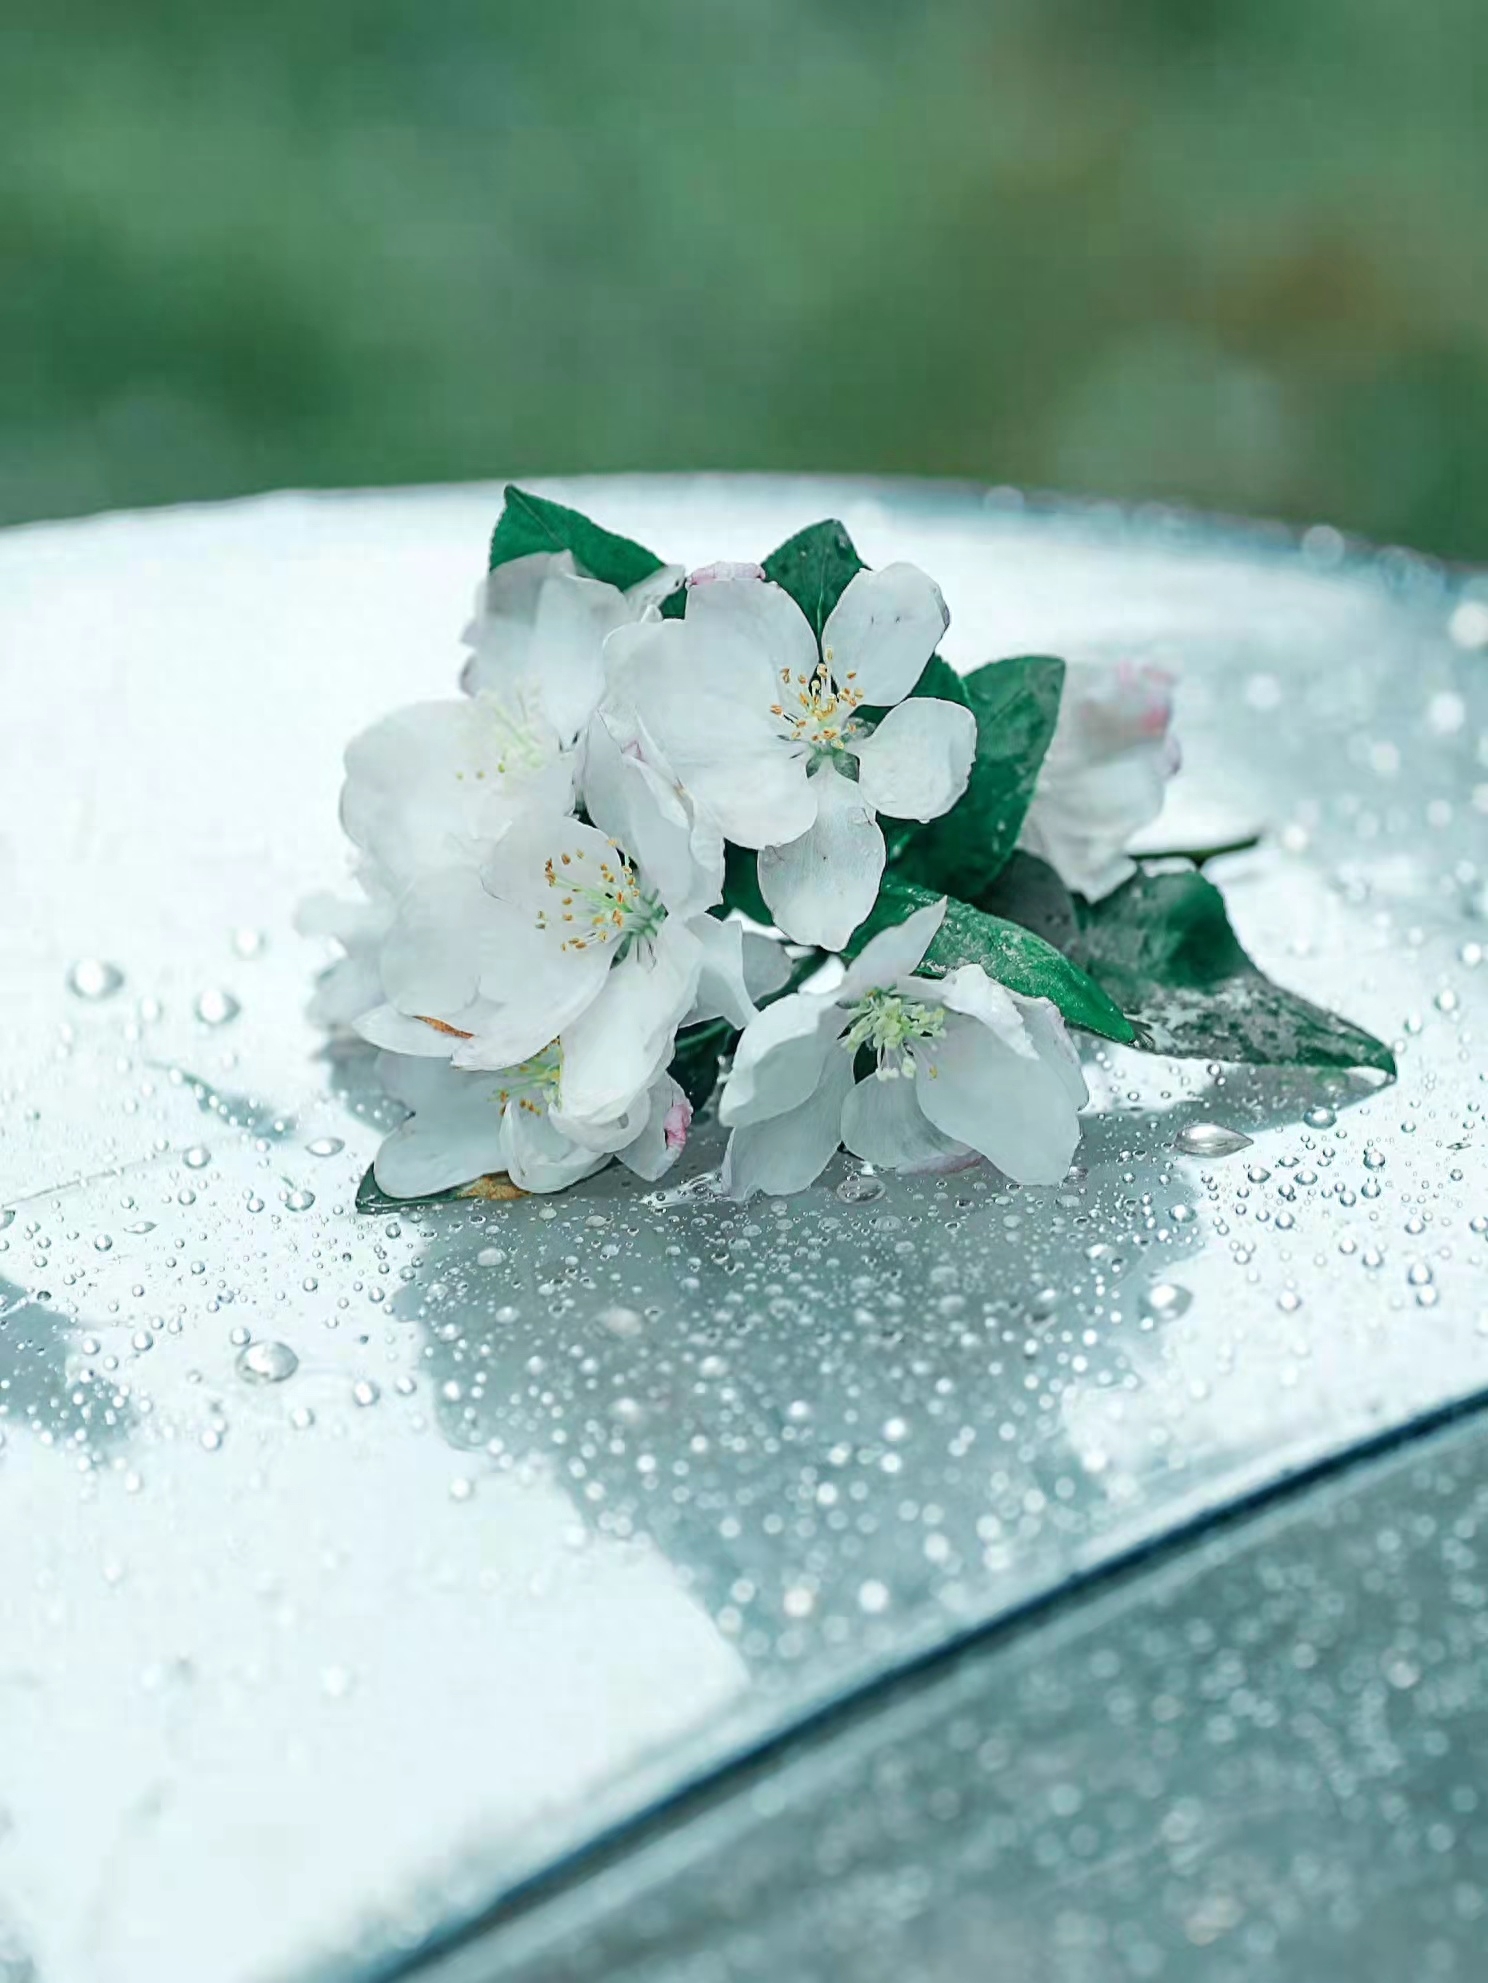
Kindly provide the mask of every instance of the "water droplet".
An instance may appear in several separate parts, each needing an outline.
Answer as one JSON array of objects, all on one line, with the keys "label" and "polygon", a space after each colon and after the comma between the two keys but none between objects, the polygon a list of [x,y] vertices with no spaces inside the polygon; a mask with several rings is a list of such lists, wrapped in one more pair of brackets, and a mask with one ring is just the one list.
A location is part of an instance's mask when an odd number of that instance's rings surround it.
[{"label": "water droplet", "polygon": [[850,1204],[869,1202],[880,1197],[884,1190],[883,1179],[869,1171],[858,1172],[854,1171],[844,1177],[836,1187],[835,1195],[839,1201]]},{"label": "water droplet", "polygon": [[1302,1305],[1302,1297],[1294,1290],[1286,1289],[1277,1298],[1277,1307],[1285,1313],[1295,1313]]},{"label": "water droplet", "polygon": [[310,1209],[315,1204],[315,1196],[309,1189],[297,1188],[286,1192],[283,1197],[283,1203],[289,1211],[298,1212]]},{"label": "water droplet", "polygon": [[183,1161],[189,1169],[198,1170],[206,1168],[211,1163],[211,1152],[205,1145],[195,1145],[188,1148],[183,1154]]},{"label": "water droplet", "polygon": [[249,1384],[259,1385],[280,1383],[292,1376],[298,1367],[299,1361],[297,1354],[289,1345],[280,1341],[261,1341],[250,1344],[237,1357],[235,1366],[239,1377]]},{"label": "water droplet", "polygon": [[1269,1180],[1271,1174],[1268,1168],[1258,1165],[1254,1165],[1247,1170],[1247,1179],[1254,1184],[1262,1184]]},{"label": "water droplet", "polygon": [[289,1422],[295,1430],[307,1430],[315,1425],[315,1414],[309,1406],[298,1406],[289,1415]]},{"label": "water droplet", "polygon": [[1332,1108],[1325,1105],[1319,1105],[1307,1111],[1304,1120],[1309,1126],[1321,1129],[1333,1126],[1336,1122],[1336,1113]]},{"label": "water droplet", "polygon": [[476,1255],[476,1264],[483,1267],[500,1266],[506,1259],[506,1254],[504,1249],[494,1246],[481,1249]]},{"label": "water droplet", "polygon": [[340,1138],[328,1136],[315,1139],[306,1145],[309,1154],[319,1158],[326,1158],[336,1155],[344,1149],[344,1141]]},{"label": "water droplet", "polygon": [[103,1252],[111,1251],[113,1244],[112,1237],[106,1233],[99,1233],[95,1238],[93,1243],[96,1250]]},{"label": "water droplet", "polygon": [[95,957],[77,960],[66,973],[66,987],[75,996],[87,1001],[98,1001],[106,999],[117,993],[124,983],[124,973],[117,965]]},{"label": "water droplet", "polygon": [[1202,1121],[1189,1125],[1180,1131],[1174,1141],[1174,1148],[1184,1154],[1208,1158],[1219,1158],[1231,1155],[1251,1145],[1253,1140],[1242,1133],[1214,1122]]},{"label": "water droplet", "polygon": [[472,1498],[475,1490],[474,1483],[469,1477],[459,1476],[451,1481],[449,1489],[450,1498],[457,1502],[466,1502]]},{"label": "water droplet", "polygon": [[237,1017],[241,1009],[239,1002],[233,994],[219,986],[201,991],[194,1003],[194,1010],[197,1018],[207,1025],[215,1027],[227,1024]]},{"label": "water droplet", "polygon": [[155,1230],[155,1222],[148,1220],[141,1220],[130,1224],[126,1229],[131,1235],[143,1235]]},{"label": "water droplet", "polygon": [[615,1305],[602,1310],[597,1318],[602,1327],[620,1338],[632,1338],[642,1333],[643,1319],[639,1312],[629,1307]]},{"label": "water droplet", "polygon": [[136,1353],[146,1353],[154,1348],[154,1337],[146,1330],[135,1331],[131,1338],[131,1346]]},{"label": "water droplet", "polygon": [[1459,1009],[1459,999],[1455,992],[1450,987],[1441,989],[1436,995],[1434,1001],[1437,1010],[1445,1014],[1449,1014]]},{"label": "water droplet", "polygon": [[1156,1320],[1173,1320],[1184,1314],[1192,1304],[1193,1297],[1190,1290],[1178,1284],[1159,1281],[1148,1288],[1142,1298],[1142,1309]]},{"label": "water droplet", "polygon": [[359,1407],[369,1407],[376,1404],[380,1397],[380,1389],[372,1380],[360,1379],[352,1387],[352,1398]]},{"label": "water droplet", "polygon": [[1386,1161],[1385,1154],[1373,1145],[1364,1150],[1363,1161],[1365,1168],[1372,1170],[1378,1170],[1385,1167]]},{"label": "water droplet", "polygon": [[262,954],[266,946],[266,939],[262,931],[245,927],[234,931],[232,937],[232,947],[237,956],[246,960],[252,959]]},{"label": "water droplet", "polygon": [[890,1602],[890,1593],[886,1585],[877,1579],[868,1579],[861,1584],[858,1591],[858,1601],[860,1609],[870,1615],[880,1614],[886,1610]]},{"label": "water droplet", "polygon": [[13,1208],[0,1208],[0,1232],[9,1227],[15,1221],[16,1213]]}]

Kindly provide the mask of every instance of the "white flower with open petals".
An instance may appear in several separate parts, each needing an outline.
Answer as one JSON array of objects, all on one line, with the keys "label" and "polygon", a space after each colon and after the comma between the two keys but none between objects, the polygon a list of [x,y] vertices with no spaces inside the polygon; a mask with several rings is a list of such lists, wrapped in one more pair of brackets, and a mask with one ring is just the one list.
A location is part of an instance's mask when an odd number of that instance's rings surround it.
[{"label": "white flower with open petals", "polygon": [[650,614],[681,577],[680,568],[664,566],[627,592],[579,573],[570,552],[534,554],[506,562],[487,575],[477,595],[475,616],[463,635],[471,651],[460,680],[467,692],[490,691],[508,701],[522,699],[541,708],[565,744],[571,744],[580,734],[598,702],[604,687],[603,643],[610,632]]},{"label": "white flower with open petals", "polygon": [[606,1134],[577,1139],[555,1108],[561,1085],[561,1052],[552,1046],[520,1066],[487,1072],[463,1072],[443,1062],[385,1052],[378,1058],[378,1076],[386,1092],[413,1112],[383,1143],[373,1164],[377,1185],[390,1196],[409,1199],[453,1189],[493,1172],[505,1171],[523,1190],[538,1193],[560,1190],[601,1169],[614,1157],[649,1181],[661,1176],[685,1147],[692,1109],[674,1080],[661,1074]]},{"label": "white flower with open petals", "polygon": [[341,824],[383,886],[394,890],[428,871],[468,858],[470,850],[494,842],[531,806],[565,809],[572,803],[573,760],[539,709],[482,692],[474,696],[422,703],[399,709],[360,733],[346,749]]},{"label": "white flower with open petals", "polygon": [[[792,993],[768,1007],[745,1029],[720,1101],[720,1119],[733,1130],[724,1165],[724,1186],[734,1197],[799,1191],[816,1179],[840,1143],[874,1166],[912,1171],[945,1168],[982,1156],[1021,1184],[1052,1184],[1064,1177],[1079,1140],[1078,1111],[1088,1098],[1078,1061],[1055,1006],[1008,991],[976,965],[963,965],[937,980],[911,975],[933,939],[946,909],[941,900],[870,940],[831,993]],[[864,1048],[875,1058],[872,1072],[855,1080],[855,1059]]]},{"label": "white flower with open petals", "polygon": [[424,877],[405,892],[378,959],[384,1003],[359,1017],[357,1030],[376,1044],[401,1053],[450,1060],[458,1068],[499,1070],[529,1062],[557,1039],[562,1049],[556,1110],[579,1136],[587,1129],[607,1133],[670,1062],[679,1024],[723,1012],[742,1026],[755,1012],[745,984],[740,930],[701,911],[711,885],[672,843],[657,873],[628,852],[656,832],[648,787],[639,783],[623,790],[628,844],[575,816],[542,811],[524,815],[476,866],[454,866]]},{"label": "white flower with open petals", "polygon": [[1180,766],[1180,748],[1171,731],[1174,679],[1161,668],[1131,664],[1072,663],[1068,667],[1057,725],[1021,833],[1020,846],[1052,864],[1067,887],[1095,902],[1113,891],[1135,871],[1125,850],[1133,835],[1161,812],[1167,782]]},{"label": "white flower with open petals", "polygon": [[[690,584],[685,617],[620,628],[605,643],[612,697],[630,708],[684,790],[737,845],[760,850],[760,889],[779,927],[792,939],[839,949],[873,906],[886,857],[876,813],[924,821],[946,812],[965,789],[976,745],[976,723],[967,708],[934,698],[907,699],[949,621],[935,584],[912,565],[896,564],[854,576],[823,627],[820,650],[810,624],[787,592],[745,568],[714,567]],[[862,712],[887,710],[876,723]]]}]

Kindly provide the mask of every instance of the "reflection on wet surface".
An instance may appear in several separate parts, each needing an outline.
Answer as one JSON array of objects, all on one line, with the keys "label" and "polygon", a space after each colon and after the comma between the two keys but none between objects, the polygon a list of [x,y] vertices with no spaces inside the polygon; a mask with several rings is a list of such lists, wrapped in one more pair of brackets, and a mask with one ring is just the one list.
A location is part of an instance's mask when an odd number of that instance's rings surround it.
[{"label": "reflection on wet surface", "polygon": [[[332,1950],[386,1951],[809,1703],[1289,1468],[1488,1383],[1488,1210],[1482,1128],[1485,692],[1479,656],[1452,638],[1459,600],[1427,566],[1225,545],[1154,521],[1022,519],[1017,512],[722,485],[609,492],[610,513],[680,557],[752,553],[813,513],[841,508],[868,556],[919,558],[948,592],[954,657],[1062,646],[1181,660],[1186,770],[1164,832],[1218,842],[1262,820],[1264,844],[1215,865],[1246,943],[1277,976],[1396,1043],[1401,1081],[1214,1068],[1097,1052],[1080,1167],[1058,1191],[1014,1190],[985,1168],[934,1181],[877,1177],[842,1159],[801,1199],[731,1205],[710,1190],[716,1128],[657,1193],[611,1172],[556,1200],[354,1213],[356,1186],[388,1118],[359,1047],[318,1037],[303,1012],[323,950],[290,934],[295,903],[337,871],[336,763],[343,740],[379,708],[451,685],[455,636],[492,503],[481,494],[251,506],[0,538],[0,618],[36,658],[1,853],[18,913],[0,932],[0,1808],[0,1977],[13,1939],[42,1980],[198,1977],[205,1946],[226,1983],[291,1971]],[[199,629],[210,610],[218,678],[202,679]]]}]

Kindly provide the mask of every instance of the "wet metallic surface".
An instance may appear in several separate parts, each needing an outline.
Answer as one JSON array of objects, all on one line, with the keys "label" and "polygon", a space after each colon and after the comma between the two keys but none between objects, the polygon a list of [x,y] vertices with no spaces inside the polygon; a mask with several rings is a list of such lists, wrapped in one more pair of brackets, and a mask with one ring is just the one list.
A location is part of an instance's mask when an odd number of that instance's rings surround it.
[{"label": "wet metallic surface", "polygon": [[[325,949],[291,934],[296,901],[346,872],[334,814],[341,745],[393,702],[450,692],[496,490],[304,498],[17,531],[0,538],[0,1508],[0,1950],[47,1982],[201,1976],[204,1946],[225,1983],[380,1957],[488,1899],[535,1864],[848,1684],[1288,1469],[1488,1384],[1483,1061],[1488,702],[1478,605],[1420,560],[1352,557],[1332,534],[1234,536],[1152,515],[1033,513],[954,492],[719,480],[596,485],[566,493],[677,560],[756,555],[817,514],[842,513],[867,559],[915,558],[939,578],[954,615],[946,653],[963,666],[1015,650],[1131,655],[1179,666],[1186,763],[1156,841],[1212,844],[1264,826],[1263,847],[1216,865],[1243,939],[1273,974],[1397,1043],[1400,1084],[1094,1054],[1081,1172],[1059,1191],[1012,1191],[986,1171],[933,1181],[861,1179],[841,1162],[803,1199],[730,1206],[706,1188],[716,1131],[656,1195],[612,1173],[558,1200],[353,1215],[381,1116],[363,1056],[317,1038],[302,1010]],[[254,1343],[286,1345],[299,1363],[282,1381],[253,1381],[239,1358]],[[1199,1123],[1252,1139],[1227,1156],[1184,1153]]]}]

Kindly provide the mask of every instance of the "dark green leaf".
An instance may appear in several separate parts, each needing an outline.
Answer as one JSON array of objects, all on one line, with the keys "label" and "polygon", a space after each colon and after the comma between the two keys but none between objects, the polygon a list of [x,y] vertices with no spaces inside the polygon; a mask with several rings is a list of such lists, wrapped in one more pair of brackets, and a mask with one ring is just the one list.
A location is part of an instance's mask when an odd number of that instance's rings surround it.
[{"label": "dark green leaf", "polygon": [[966,680],[938,654],[933,654],[911,692],[910,698],[936,698],[969,707],[971,703]]},{"label": "dark green leaf", "polygon": [[1374,1068],[1393,1077],[1396,1065],[1388,1047],[1368,1033],[1272,982],[1257,968],[1234,935],[1221,893],[1197,872],[1187,869],[1175,872],[1142,872],[1094,906],[1076,897],[1081,930],[1080,956],[1091,973],[1150,1035],[1153,1049],[1166,1054],[1252,1063]]},{"label": "dark green leaf", "polygon": [[[1134,1041],[1134,1029],[1103,989],[1052,945],[1018,925],[950,897],[943,922],[919,970],[929,976],[940,976],[962,964],[978,964],[994,979],[1022,995],[1050,999],[1069,1023],[1124,1044]],[[939,893],[893,875],[886,875],[874,911],[853,936],[848,954],[856,954],[871,936],[904,920],[909,914],[939,899]]]},{"label": "dark green leaf", "polygon": [[819,641],[824,624],[852,578],[865,567],[842,523],[826,519],[795,534],[766,558],[763,568],[767,578],[780,585],[801,608]]},{"label": "dark green leaf", "polygon": [[718,1079],[720,1057],[731,1049],[737,1031],[724,1019],[717,1019],[683,1031],[677,1036],[675,1054],[669,1071],[682,1088],[694,1110],[699,1111],[711,1096]]},{"label": "dark green leaf", "polygon": [[979,894],[974,905],[990,914],[1022,925],[1067,955],[1078,954],[1080,939],[1075,899],[1050,864],[1027,852],[1016,848],[992,883]]},{"label": "dark green leaf", "polygon": [[663,561],[645,548],[592,522],[579,512],[510,485],[506,488],[504,506],[491,541],[489,565],[492,570],[510,561],[536,553],[571,552],[579,569],[589,576],[626,591],[659,570]]},{"label": "dark green leaf", "polygon": [[661,602],[659,609],[661,617],[665,619],[680,619],[685,616],[687,597],[687,589],[685,584],[679,584],[673,591],[665,596]]},{"label": "dark green leaf", "polygon": [[724,913],[737,909],[753,920],[768,927],[773,924],[773,917],[760,891],[758,881],[758,854],[752,849],[742,848],[730,842],[725,846],[725,870],[722,907]]},{"label": "dark green leaf", "polygon": [[908,839],[899,858],[904,874],[928,887],[975,902],[988,887],[1014,849],[1057,718],[1064,677],[1064,662],[1053,657],[1029,656],[988,663],[960,681],[977,721],[977,748],[967,791],[948,814],[922,827]]}]

